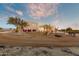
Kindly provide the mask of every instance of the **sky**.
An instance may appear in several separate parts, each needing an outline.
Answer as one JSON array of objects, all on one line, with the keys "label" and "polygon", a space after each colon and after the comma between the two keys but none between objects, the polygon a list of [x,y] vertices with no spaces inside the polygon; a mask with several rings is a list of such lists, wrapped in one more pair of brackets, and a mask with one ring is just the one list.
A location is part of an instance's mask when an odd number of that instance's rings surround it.
[{"label": "sky", "polygon": [[15,26],[10,24],[7,24],[7,21],[9,17],[16,17],[16,16],[21,18],[22,19],[26,21],[30,21],[35,22],[41,24],[50,24],[55,26],[59,28],[63,28],[62,29],[64,28],[71,27],[75,29],[79,29],[79,4],[75,3],[61,3],[63,4],[59,3],[61,4],[57,3],[17,3],[11,4],[13,3],[6,3],[8,4],[4,3],[6,4],[0,4],[0,27],[5,28],[15,28]]}]

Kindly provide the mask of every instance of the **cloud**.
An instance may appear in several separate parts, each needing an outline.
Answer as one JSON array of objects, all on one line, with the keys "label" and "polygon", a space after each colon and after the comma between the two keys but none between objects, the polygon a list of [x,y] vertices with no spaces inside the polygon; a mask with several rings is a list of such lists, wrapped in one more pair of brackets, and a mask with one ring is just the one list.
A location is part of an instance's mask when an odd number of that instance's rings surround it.
[{"label": "cloud", "polygon": [[54,3],[50,4],[51,3],[32,3],[28,5],[29,7],[29,13],[31,17],[35,18],[39,19],[37,18],[47,17],[51,15],[55,15],[56,13],[56,9],[57,11],[58,4]]},{"label": "cloud", "polygon": [[16,10],[16,13],[21,16],[23,15],[23,12],[20,10]]},{"label": "cloud", "polygon": [[6,19],[5,20],[9,17],[0,15],[0,20]]},{"label": "cloud", "polygon": [[21,10],[17,10],[8,5],[6,6],[5,7],[7,11],[17,15],[19,16],[23,16],[23,12]]}]

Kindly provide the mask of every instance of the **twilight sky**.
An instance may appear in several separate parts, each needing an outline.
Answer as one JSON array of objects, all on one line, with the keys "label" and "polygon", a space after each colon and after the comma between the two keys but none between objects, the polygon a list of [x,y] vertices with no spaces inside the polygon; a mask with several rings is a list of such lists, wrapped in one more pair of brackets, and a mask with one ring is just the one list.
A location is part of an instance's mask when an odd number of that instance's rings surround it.
[{"label": "twilight sky", "polygon": [[49,24],[57,26],[55,27],[63,28],[70,27],[74,28],[79,29],[79,4],[75,3],[77,4],[72,3],[68,4],[67,3],[59,4],[54,3],[48,4],[50,3],[45,4],[37,3],[38,4],[35,3],[31,4],[33,3],[28,4],[30,3],[26,4],[28,3],[24,4],[20,3],[18,4],[14,4],[10,3],[12,4],[0,4],[0,27],[7,28],[13,28],[16,26],[7,24],[7,21],[10,16],[14,16],[13,17],[17,16],[21,18],[22,19],[26,20],[27,21],[31,21],[36,22],[40,24]]}]

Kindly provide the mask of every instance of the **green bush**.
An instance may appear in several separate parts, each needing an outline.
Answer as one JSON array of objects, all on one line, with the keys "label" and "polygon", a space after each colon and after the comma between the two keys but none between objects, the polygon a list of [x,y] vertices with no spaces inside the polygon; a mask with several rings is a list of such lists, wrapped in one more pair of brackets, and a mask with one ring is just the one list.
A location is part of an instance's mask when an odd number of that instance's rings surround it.
[{"label": "green bush", "polygon": [[3,29],[1,28],[0,28],[1,31]]}]

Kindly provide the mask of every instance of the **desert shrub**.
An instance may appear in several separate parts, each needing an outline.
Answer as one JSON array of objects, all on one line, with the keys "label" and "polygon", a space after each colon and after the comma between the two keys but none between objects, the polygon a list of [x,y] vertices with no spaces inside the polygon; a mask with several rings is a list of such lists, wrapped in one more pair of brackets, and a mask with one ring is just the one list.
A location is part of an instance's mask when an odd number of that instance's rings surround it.
[{"label": "desert shrub", "polygon": [[1,31],[3,29],[1,28],[0,28]]},{"label": "desert shrub", "polygon": [[2,31],[2,28],[0,28],[0,31]]}]

